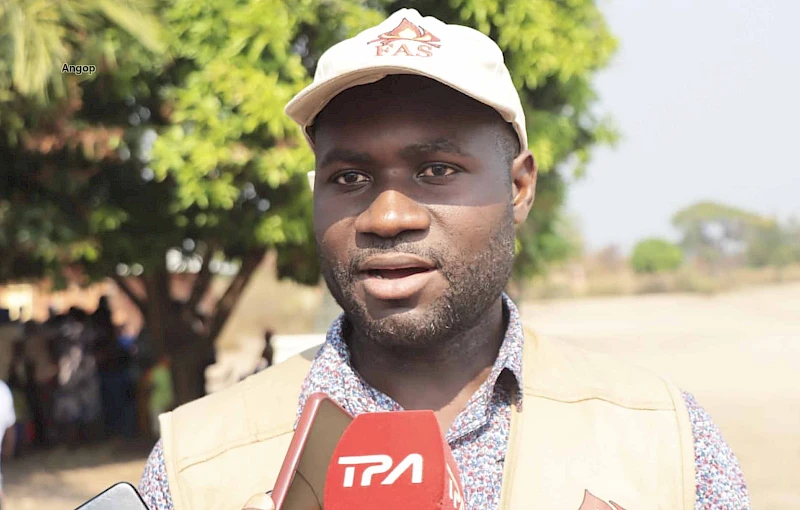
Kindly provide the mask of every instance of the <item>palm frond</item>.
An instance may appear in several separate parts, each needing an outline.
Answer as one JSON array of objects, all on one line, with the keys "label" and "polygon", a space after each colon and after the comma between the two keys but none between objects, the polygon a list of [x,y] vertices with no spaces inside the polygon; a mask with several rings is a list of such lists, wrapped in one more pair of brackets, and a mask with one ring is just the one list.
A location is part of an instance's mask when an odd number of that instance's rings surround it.
[{"label": "palm frond", "polygon": [[79,42],[82,33],[93,30],[109,22],[119,27],[131,35],[145,48],[155,53],[164,53],[166,46],[163,29],[157,18],[151,14],[150,0],[63,0],[56,2],[49,0],[1,0],[0,5],[0,58],[7,63],[5,71],[10,74],[10,81],[15,91],[20,94],[46,101],[51,91],[60,96],[65,92],[65,86],[61,71],[63,64],[70,63],[72,45]]},{"label": "palm frond", "polygon": [[147,49],[155,53],[163,53],[166,48],[162,27],[156,18],[142,9],[137,9],[134,4],[110,0],[97,0],[98,9],[111,21],[126,31]]},{"label": "palm frond", "polygon": [[31,0],[23,2],[11,2],[6,5],[3,18],[3,30],[10,35],[11,45],[13,53],[12,64],[12,83],[15,89],[25,95],[38,95],[46,99],[48,84],[52,84],[57,93],[63,92],[63,82],[60,75],[61,66],[68,58],[68,49],[64,40],[64,27],[60,22],[58,13],[52,9],[52,3],[45,0]]}]

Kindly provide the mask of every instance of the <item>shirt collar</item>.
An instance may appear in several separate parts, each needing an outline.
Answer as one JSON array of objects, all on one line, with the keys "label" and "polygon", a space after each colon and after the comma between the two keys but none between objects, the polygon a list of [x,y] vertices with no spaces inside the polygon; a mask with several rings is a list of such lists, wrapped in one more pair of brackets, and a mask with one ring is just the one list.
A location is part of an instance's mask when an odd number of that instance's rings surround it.
[{"label": "shirt collar", "polygon": [[[350,365],[350,353],[343,334],[345,315],[341,314],[333,323],[327,332],[326,340],[317,355],[302,387],[298,409],[298,419],[307,399],[312,393],[319,392],[325,393],[354,416],[366,412],[401,410],[400,406],[390,398],[368,384]],[[522,362],[524,335],[518,309],[508,295],[503,292],[502,297],[505,318],[507,318],[507,326],[505,335],[489,377],[476,395],[484,395],[488,407],[488,400],[497,389],[498,380],[505,370],[514,376],[514,390],[517,395],[517,401],[521,406],[522,390]]]}]

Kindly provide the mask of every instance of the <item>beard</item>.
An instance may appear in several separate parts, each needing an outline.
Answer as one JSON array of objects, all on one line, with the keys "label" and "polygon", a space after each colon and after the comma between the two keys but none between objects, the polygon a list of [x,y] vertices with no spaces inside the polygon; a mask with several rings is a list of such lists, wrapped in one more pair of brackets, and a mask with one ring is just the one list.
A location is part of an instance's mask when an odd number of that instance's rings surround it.
[{"label": "beard", "polygon": [[[358,249],[339,263],[326,256],[317,242],[321,272],[331,293],[345,314],[344,335],[349,342],[358,339],[368,344],[371,350],[378,349],[397,360],[430,359],[434,352],[446,356],[454,350],[468,349],[472,346],[459,345],[456,340],[465,332],[479,324],[491,307],[499,298],[510,278],[514,259],[514,237],[513,211],[510,206],[508,212],[494,229],[485,249],[468,254],[440,245],[429,248],[422,247],[417,243],[405,243],[388,240],[386,248]],[[433,262],[448,283],[445,292],[424,308],[413,313],[398,313],[377,319],[371,316],[365,303],[354,291],[359,275],[359,267],[370,256],[388,253],[403,253],[417,255]]]}]

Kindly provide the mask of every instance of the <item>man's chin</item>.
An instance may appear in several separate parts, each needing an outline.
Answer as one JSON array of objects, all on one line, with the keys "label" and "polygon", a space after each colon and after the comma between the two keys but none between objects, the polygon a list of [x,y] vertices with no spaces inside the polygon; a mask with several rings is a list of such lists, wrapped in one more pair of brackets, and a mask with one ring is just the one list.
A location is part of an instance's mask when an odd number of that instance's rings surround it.
[{"label": "man's chin", "polygon": [[436,337],[431,335],[432,331],[418,325],[404,324],[394,328],[386,329],[379,327],[368,330],[365,341],[387,353],[392,353],[396,359],[412,359],[429,357],[431,353],[435,351],[435,347],[443,343]]},{"label": "man's chin", "polygon": [[357,285],[349,287],[349,292],[337,293],[343,299],[337,300],[344,310],[347,320],[362,339],[375,346],[398,351],[406,349],[424,351],[440,341],[443,333],[452,334],[454,317],[452,316],[453,308],[445,289],[429,288],[409,298],[400,300],[382,300],[370,295]]},{"label": "man's chin", "polygon": [[368,320],[380,322],[386,321],[390,323],[396,321],[405,322],[424,315],[431,312],[430,308],[417,300],[394,300],[390,301],[382,300],[374,300],[367,298],[363,306],[364,313]]},{"label": "man's chin", "polygon": [[408,354],[413,356],[414,350],[418,354],[437,351],[449,342],[450,338],[460,332],[463,321],[459,321],[450,315],[443,314],[441,310],[422,310],[416,309],[403,312],[399,312],[381,319],[372,321],[362,330],[365,337],[373,343],[395,351],[408,350]]}]

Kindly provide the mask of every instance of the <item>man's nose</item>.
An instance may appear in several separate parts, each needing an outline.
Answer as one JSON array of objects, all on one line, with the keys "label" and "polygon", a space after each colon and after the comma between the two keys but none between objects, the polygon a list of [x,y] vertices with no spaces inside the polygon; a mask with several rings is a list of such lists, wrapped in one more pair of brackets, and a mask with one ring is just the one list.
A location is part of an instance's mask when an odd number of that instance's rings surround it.
[{"label": "man's nose", "polygon": [[384,190],[375,199],[365,211],[357,218],[355,226],[358,233],[374,234],[381,237],[390,238],[395,237],[406,231],[421,230],[427,230],[430,225],[430,217],[427,209],[417,202],[402,193],[395,190]]}]

